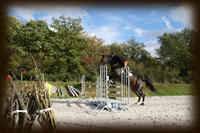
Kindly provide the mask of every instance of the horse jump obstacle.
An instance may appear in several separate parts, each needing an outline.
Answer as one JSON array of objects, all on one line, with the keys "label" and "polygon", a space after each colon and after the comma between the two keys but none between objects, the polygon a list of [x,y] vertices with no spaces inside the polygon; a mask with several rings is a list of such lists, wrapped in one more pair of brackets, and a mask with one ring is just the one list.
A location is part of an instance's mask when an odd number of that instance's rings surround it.
[{"label": "horse jump obstacle", "polygon": [[[97,84],[96,85],[92,85],[86,86],[85,83],[85,75],[82,75],[81,80],[81,90],[80,95],[81,93],[81,98],[77,100],[77,102],[81,102],[81,101],[85,100],[89,103],[92,103],[86,98],[85,94],[86,96],[85,91],[86,93],[85,89],[88,88],[98,88],[99,86],[99,77],[97,77]],[[96,98],[99,97],[98,94],[97,90],[99,89],[96,89]]]},{"label": "horse jump obstacle", "polygon": [[[112,103],[108,100],[111,99],[119,100],[122,102],[119,104],[119,108],[121,108],[123,110],[127,109],[130,104],[130,86],[129,71],[129,67],[123,68],[121,68],[121,86],[117,86],[113,87],[114,86],[109,87],[107,81],[108,83],[108,77],[109,79],[107,72],[107,65],[102,65],[104,66],[100,66],[100,74],[98,83],[96,92],[98,92],[97,95],[97,99],[99,102],[98,106],[94,109],[96,110],[97,108],[102,107],[101,111],[100,112],[104,109],[113,110]],[[120,98],[114,97],[109,97],[108,94],[111,93],[121,94],[121,96]],[[113,91],[107,90],[110,88],[119,88],[122,90],[120,91]],[[115,108],[117,108],[116,105]],[[114,103],[113,104],[114,106]]]},{"label": "horse jump obstacle", "polygon": [[90,103],[89,101],[85,96],[85,75],[82,75],[81,80],[81,98],[77,100],[79,101],[77,102],[80,102],[84,100],[85,100]]}]

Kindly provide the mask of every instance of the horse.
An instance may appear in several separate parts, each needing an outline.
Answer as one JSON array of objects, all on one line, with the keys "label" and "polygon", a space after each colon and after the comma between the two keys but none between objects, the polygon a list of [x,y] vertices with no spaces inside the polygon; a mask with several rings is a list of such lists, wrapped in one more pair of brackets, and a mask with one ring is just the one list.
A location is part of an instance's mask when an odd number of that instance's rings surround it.
[{"label": "horse", "polygon": [[[130,78],[130,87],[133,92],[138,96],[138,102],[137,100],[136,104],[139,104],[142,96],[142,103],[139,105],[144,105],[145,97],[145,95],[143,91],[144,83],[145,83],[148,88],[153,92],[157,92],[157,89],[147,80],[143,80],[139,78],[135,75],[131,76],[129,76]],[[112,59],[111,55],[102,55],[102,57],[99,63],[99,65],[104,65],[109,64],[111,67],[111,73],[109,74],[109,78],[113,80],[120,80],[121,74],[121,66],[118,64],[114,64]]]}]

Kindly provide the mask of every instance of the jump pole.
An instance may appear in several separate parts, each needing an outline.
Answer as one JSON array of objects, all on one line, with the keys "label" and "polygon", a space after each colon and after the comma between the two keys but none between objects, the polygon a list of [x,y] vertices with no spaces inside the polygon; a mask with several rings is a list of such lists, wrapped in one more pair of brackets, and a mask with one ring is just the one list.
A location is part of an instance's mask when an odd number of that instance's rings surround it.
[{"label": "jump pole", "polygon": [[86,102],[90,103],[88,99],[86,98],[85,93],[85,75],[82,75],[81,80],[81,98],[77,100],[78,103],[82,102],[80,101],[86,100]]},{"label": "jump pole", "polygon": [[[99,86],[99,88],[97,88],[96,92],[98,92],[98,99],[100,102],[100,103],[95,109],[95,110],[101,106],[103,106],[100,112],[104,109],[107,108],[109,110],[113,110],[112,106],[111,108],[110,105],[111,104],[108,100],[110,99],[121,100],[121,103],[119,107],[123,110],[127,109],[130,103],[130,84],[129,71],[129,67],[123,68],[121,70],[121,92],[120,91],[110,91],[107,89],[112,88],[116,88],[114,87],[108,87],[107,78],[107,66],[105,65],[101,66],[100,67]],[[108,93],[114,93],[121,94],[121,98],[114,97],[110,97],[109,98]],[[119,88],[118,86],[117,88]]]},{"label": "jump pole", "polygon": [[130,73],[129,67],[125,67],[127,68],[121,68],[121,99],[122,97],[121,102],[121,107],[123,110],[128,108],[128,107],[130,104],[130,82],[129,71]]}]

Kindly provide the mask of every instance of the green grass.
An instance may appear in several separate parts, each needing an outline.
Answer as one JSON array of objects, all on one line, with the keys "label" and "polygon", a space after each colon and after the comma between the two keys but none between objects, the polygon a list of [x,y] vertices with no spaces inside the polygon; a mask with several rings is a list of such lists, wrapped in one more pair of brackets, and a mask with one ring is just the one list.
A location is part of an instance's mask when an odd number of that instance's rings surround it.
[{"label": "green grass", "polygon": [[[167,83],[163,84],[159,83],[155,83],[155,86],[158,91],[157,93],[153,93],[148,91],[148,93],[147,94],[151,96],[156,96],[154,95],[163,96],[170,96],[185,95],[194,95],[194,90],[192,84],[173,84]],[[145,90],[147,90],[146,88]]]},{"label": "green grass", "polygon": [[[178,84],[162,83],[155,83],[153,84],[158,91],[159,92],[152,92],[148,89],[150,88],[145,87],[144,86],[143,91],[146,95],[147,96],[171,96],[188,95],[194,95],[194,90],[192,84]],[[86,89],[87,91],[87,95],[88,97],[93,96],[93,92],[97,91],[95,89],[95,88],[93,89]],[[130,95],[131,97],[136,96],[134,92],[132,91],[130,91]],[[118,94],[109,94],[109,96],[121,96]],[[117,90],[116,88],[115,90]]]},{"label": "green grass", "polygon": [[[159,92],[155,92],[157,93],[152,92],[146,87],[143,88],[143,92],[147,95],[145,96],[170,96],[187,95],[194,95],[194,91],[193,86],[192,84],[179,84],[161,83],[155,83],[153,84],[158,91]],[[70,85],[74,86],[77,90],[81,91],[81,83],[79,82],[48,82],[51,84],[57,87],[57,86],[61,85],[63,88],[64,95],[60,97],[57,96],[57,94],[53,95],[52,98],[72,98],[68,89],[66,89],[66,85]],[[96,93],[96,88],[87,88],[87,86],[91,85],[95,86],[97,84],[94,82],[86,82],[86,97],[95,97]],[[130,91],[130,95],[131,97],[136,96],[134,92],[132,91]],[[109,94],[109,96],[116,96],[120,97],[120,94]],[[31,83],[29,82],[23,82],[26,83]],[[120,89],[116,89],[114,90],[118,90]]]}]

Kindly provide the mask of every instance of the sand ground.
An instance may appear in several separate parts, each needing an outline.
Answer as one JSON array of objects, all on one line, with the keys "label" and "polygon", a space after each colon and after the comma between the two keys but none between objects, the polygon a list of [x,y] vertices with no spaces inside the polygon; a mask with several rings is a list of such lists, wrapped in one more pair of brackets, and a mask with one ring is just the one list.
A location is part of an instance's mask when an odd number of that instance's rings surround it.
[{"label": "sand ground", "polygon": [[[138,129],[151,128],[160,129],[164,128],[177,129],[184,129],[191,128],[194,124],[195,108],[194,110],[195,96],[154,96],[152,97],[146,97],[145,105],[139,105],[133,104],[137,101],[136,97],[130,99],[132,105],[128,109],[124,111],[120,110],[116,110],[112,111],[104,110],[100,112],[100,109],[94,110],[97,106],[92,105],[85,101],[78,103],[77,98],[65,99],[51,99],[52,105],[56,119],[56,120],[60,129],[67,128],[85,130],[89,130],[93,129],[94,130],[98,129],[102,130],[109,129]],[[91,101],[95,99],[88,99]],[[115,102],[114,100],[109,102]]]}]

